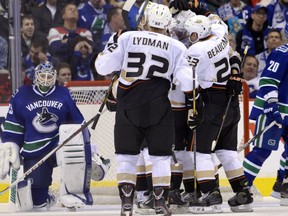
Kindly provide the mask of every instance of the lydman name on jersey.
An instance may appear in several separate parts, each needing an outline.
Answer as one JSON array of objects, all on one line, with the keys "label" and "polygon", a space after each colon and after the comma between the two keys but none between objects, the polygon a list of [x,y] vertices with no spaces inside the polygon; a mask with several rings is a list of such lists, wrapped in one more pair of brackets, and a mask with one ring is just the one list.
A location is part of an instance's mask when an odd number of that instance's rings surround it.
[{"label": "lydman name on jersey", "polygon": [[210,59],[215,56],[223,50],[225,49],[225,48],[228,44],[228,39],[225,37],[224,36],[220,43],[215,46],[214,48],[207,52],[209,59]]},{"label": "lydman name on jersey", "polygon": [[135,37],[133,39],[133,45],[144,45],[151,46],[159,48],[166,50],[168,50],[169,44],[169,43],[162,41],[154,39],[149,38]]}]

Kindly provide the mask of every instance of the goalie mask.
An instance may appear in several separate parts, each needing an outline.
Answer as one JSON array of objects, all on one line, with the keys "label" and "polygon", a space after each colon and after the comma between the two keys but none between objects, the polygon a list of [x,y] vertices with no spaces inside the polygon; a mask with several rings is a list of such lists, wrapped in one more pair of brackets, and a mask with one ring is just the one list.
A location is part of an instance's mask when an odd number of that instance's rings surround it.
[{"label": "goalie mask", "polygon": [[190,18],[185,22],[184,27],[187,31],[189,35],[189,38],[191,38],[191,34],[194,33],[198,34],[197,35],[197,39],[190,42],[194,43],[201,39],[208,37],[211,33],[210,20],[205,16],[201,15],[197,15],[191,18]]},{"label": "goalie mask", "polygon": [[168,7],[164,5],[158,4],[157,4],[150,9],[147,14],[148,21],[148,25],[151,27],[157,28],[160,29],[167,29],[172,19],[172,15]]},{"label": "goalie mask", "polygon": [[46,61],[46,62],[40,64],[36,66],[35,70],[34,68],[35,73],[34,78],[34,82],[35,86],[37,86],[40,92],[43,94],[47,93],[50,89],[54,87],[55,85],[57,74],[56,70],[54,68],[50,62]]}]

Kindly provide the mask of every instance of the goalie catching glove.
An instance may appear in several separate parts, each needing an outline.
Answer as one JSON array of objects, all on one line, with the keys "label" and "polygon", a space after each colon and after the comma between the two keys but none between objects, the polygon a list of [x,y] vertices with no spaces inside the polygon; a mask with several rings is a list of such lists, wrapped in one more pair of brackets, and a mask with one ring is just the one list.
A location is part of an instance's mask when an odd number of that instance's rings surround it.
[{"label": "goalie catching glove", "polygon": [[18,170],[20,167],[20,157],[19,152],[20,148],[19,147],[16,143],[11,142],[7,142],[5,143],[1,143],[0,146],[0,178],[4,180],[9,172],[11,165],[14,169]]}]

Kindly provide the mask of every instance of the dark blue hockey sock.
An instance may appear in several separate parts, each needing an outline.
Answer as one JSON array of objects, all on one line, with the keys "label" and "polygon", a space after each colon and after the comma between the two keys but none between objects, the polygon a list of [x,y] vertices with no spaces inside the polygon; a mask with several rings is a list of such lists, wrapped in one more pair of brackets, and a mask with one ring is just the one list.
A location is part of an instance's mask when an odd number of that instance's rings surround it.
[{"label": "dark blue hockey sock", "polygon": [[263,148],[254,147],[252,151],[251,152],[247,154],[243,163],[245,177],[247,178],[249,186],[252,186],[253,182],[260,170],[265,160],[270,156],[271,152],[271,150],[261,149]]}]

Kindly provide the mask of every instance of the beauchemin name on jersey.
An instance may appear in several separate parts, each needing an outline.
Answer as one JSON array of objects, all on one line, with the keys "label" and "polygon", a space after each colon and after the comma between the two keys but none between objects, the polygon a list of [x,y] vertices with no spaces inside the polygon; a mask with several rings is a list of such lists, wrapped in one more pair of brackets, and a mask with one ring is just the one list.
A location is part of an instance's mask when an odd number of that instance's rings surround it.
[{"label": "beauchemin name on jersey", "polygon": [[11,98],[3,132],[3,140],[6,142],[13,142],[19,145],[21,149],[21,154],[25,157],[33,157],[47,153],[58,144],[59,130],[59,126],[62,124],[71,123],[80,124],[84,122],[83,116],[78,109],[75,102],[71,96],[68,89],[62,86],[56,86],[45,95],[41,94],[34,85],[32,86],[21,86]]}]

